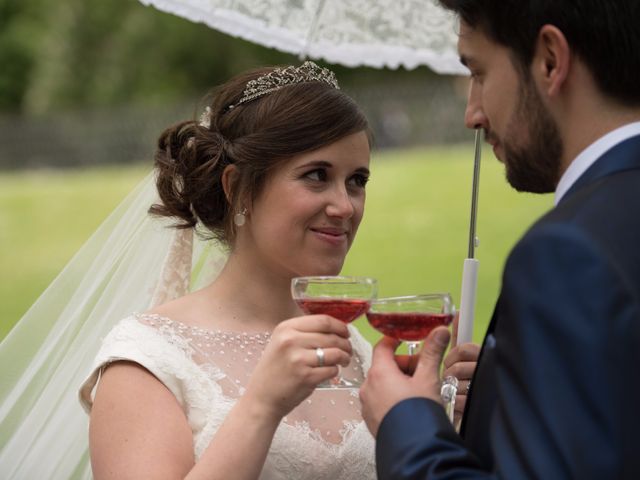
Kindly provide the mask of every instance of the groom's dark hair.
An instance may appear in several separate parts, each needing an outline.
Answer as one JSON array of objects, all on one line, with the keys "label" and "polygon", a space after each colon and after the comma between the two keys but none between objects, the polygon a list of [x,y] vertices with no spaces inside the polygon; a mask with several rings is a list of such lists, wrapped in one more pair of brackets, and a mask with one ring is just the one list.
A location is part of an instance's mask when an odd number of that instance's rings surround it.
[{"label": "groom's dark hair", "polygon": [[541,27],[547,24],[554,25],[563,32],[572,50],[588,68],[603,93],[622,103],[640,105],[640,1],[636,0],[439,0],[444,7],[456,13],[467,25],[481,30],[496,42],[510,49],[518,68],[528,68],[532,62],[537,36]]}]

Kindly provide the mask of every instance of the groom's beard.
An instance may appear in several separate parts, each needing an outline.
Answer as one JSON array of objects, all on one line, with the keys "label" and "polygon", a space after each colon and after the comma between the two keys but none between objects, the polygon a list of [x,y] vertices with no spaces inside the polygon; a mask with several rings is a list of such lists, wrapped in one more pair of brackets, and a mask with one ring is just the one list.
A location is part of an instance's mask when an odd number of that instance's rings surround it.
[{"label": "groom's beard", "polygon": [[511,186],[518,191],[537,193],[548,193],[554,191],[560,178],[560,165],[563,148],[563,144],[556,124],[544,105],[530,76],[528,73],[521,75],[520,99],[505,134],[503,144],[505,155],[506,177]]}]

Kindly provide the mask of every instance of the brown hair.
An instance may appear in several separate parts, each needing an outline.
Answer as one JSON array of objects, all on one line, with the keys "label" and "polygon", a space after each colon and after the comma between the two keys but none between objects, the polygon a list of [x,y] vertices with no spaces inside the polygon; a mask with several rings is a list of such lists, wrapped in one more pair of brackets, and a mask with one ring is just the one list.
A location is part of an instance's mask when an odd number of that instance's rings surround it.
[{"label": "brown hair", "polygon": [[[150,209],[151,214],[179,219],[176,228],[192,228],[200,223],[207,231],[204,236],[215,239],[228,246],[232,246],[235,236],[232,216],[238,212],[243,201],[257,198],[271,170],[293,156],[320,148],[353,133],[364,131],[371,137],[366,117],[352,99],[341,91],[323,82],[316,81],[290,85],[251,101],[228,108],[241,98],[247,82],[272,71],[273,67],[247,72],[232,79],[211,92],[207,103],[211,110],[211,120],[209,129],[193,120],[181,122],[165,130],[159,138],[155,156],[156,182],[162,204],[154,204]],[[222,185],[222,172],[230,164],[237,167],[228,201]]]}]

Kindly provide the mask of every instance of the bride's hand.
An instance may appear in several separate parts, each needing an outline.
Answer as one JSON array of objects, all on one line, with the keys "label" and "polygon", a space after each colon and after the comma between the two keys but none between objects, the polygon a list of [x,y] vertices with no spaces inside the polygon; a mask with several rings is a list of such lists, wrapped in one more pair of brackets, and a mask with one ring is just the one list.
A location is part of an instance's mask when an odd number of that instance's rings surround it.
[{"label": "bride's hand", "polygon": [[[312,393],[318,384],[333,377],[338,374],[338,365],[348,366],[352,352],[347,325],[327,315],[309,315],[284,321],[275,328],[269,342],[248,383],[245,396],[262,404],[271,414],[281,417],[285,415]],[[320,366],[316,351],[320,347],[324,353],[324,365]]]},{"label": "bride's hand", "polygon": [[453,376],[459,380],[455,404],[454,415],[454,424],[458,424],[463,414],[472,377],[476,367],[480,349],[479,345],[472,343],[464,343],[450,349],[443,362],[444,366],[442,377]]}]

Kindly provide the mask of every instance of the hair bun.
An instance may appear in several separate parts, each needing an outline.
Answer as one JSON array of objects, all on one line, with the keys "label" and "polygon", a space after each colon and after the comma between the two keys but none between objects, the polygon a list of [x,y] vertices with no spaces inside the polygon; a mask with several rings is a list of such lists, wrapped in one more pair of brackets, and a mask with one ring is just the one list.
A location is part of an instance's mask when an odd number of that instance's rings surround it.
[{"label": "hair bun", "polygon": [[185,121],[172,126],[166,129],[159,138],[155,155],[156,181],[161,203],[152,205],[150,209],[151,214],[176,218],[180,221],[176,226],[182,228],[194,227],[198,221],[192,210],[190,193],[185,181],[190,175],[196,165],[195,156],[196,158],[195,138],[196,134],[195,121]]}]

